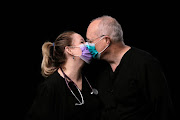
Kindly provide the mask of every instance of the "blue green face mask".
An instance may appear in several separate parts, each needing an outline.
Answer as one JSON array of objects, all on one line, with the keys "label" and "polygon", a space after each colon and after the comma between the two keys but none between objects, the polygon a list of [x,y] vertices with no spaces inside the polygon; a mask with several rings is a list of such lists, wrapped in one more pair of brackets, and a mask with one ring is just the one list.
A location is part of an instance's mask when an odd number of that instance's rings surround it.
[{"label": "blue green face mask", "polygon": [[85,44],[87,48],[88,48],[90,53],[91,53],[93,58],[95,59],[99,59],[100,58],[100,54],[98,52],[95,47],[95,44],[94,43],[90,43],[86,42],[86,44]]},{"label": "blue green face mask", "polygon": [[86,42],[85,44],[87,48],[88,48],[90,53],[91,53],[93,58],[96,59],[100,59],[101,53],[105,51],[109,45],[108,45],[100,52],[97,51],[95,47],[95,44],[96,44],[101,40],[103,39],[103,36],[100,40],[95,43],[91,43]]}]

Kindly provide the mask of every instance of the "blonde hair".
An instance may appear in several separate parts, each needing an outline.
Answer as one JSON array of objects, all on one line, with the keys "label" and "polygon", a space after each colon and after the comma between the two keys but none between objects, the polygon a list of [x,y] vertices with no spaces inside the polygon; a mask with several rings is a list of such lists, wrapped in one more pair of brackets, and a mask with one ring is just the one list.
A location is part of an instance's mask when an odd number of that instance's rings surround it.
[{"label": "blonde hair", "polygon": [[64,54],[64,50],[66,46],[70,46],[72,42],[72,35],[76,32],[72,31],[67,31],[65,32],[64,32],[57,37],[54,43],[50,42],[45,42],[42,46],[42,55],[43,57],[41,65],[41,73],[43,77],[47,77],[54,73],[57,69],[65,63],[67,58],[66,57],[65,52]]}]

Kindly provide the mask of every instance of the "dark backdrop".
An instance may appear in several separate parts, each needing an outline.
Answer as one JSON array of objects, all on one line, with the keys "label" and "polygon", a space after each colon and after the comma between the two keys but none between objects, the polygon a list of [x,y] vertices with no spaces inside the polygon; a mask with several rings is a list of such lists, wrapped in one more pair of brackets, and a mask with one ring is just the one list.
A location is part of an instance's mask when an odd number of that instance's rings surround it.
[{"label": "dark backdrop", "polygon": [[9,59],[10,68],[9,70],[18,79],[13,79],[12,86],[14,93],[10,93],[10,101],[14,105],[10,111],[16,111],[15,117],[16,116],[23,118],[30,107],[36,94],[37,86],[43,79],[40,73],[41,69],[40,69],[42,57],[41,52],[41,46],[45,41],[49,41],[53,42],[59,34],[66,30],[72,30],[77,32],[85,38],[86,36],[86,29],[92,19],[104,15],[109,15],[117,19],[121,25],[124,33],[124,40],[127,45],[133,46],[144,50],[150,53],[160,61],[168,83],[173,102],[177,108],[178,80],[178,72],[179,67],[178,62],[178,45],[176,36],[177,34],[176,30],[177,10],[175,3],[157,3],[153,2],[141,3],[127,3],[125,4],[121,2],[110,4],[79,4],[72,4],[63,2],[52,5],[48,3],[44,4],[40,3],[22,3],[9,11],[6,15],[8,16],[8,32],[7,38],[12,40],[10,42],[12,47],[10,55],[15,55]]}]

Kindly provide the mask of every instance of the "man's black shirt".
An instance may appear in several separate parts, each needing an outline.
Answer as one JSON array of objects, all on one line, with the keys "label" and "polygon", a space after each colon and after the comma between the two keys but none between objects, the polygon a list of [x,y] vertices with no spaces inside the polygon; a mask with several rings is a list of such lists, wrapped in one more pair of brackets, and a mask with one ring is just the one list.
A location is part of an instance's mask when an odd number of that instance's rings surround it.
[{"label": "man's black shirt", "polygon": [[120,63],[117,67],[115,71],[113,72],[108,62],[102,61],[93,61],[89,67],[87,72],[88,78],[94,81],[99,93],[100,98],[103,104],[103,108],[101,120],[167,120],[172,119],[173,108],[170,94],[169,93],[167,82],[160,65],[159,61],[147,52],[136,48],[131,46],[131,49],[125,53]]}]

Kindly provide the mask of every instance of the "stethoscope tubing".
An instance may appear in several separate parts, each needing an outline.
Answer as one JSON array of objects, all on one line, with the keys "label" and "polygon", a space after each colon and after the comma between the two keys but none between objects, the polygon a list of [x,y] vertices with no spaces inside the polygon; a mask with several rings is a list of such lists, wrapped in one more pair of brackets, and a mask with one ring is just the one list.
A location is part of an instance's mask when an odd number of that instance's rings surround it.
[{"label": "stethoscope tubing", "polygon": [[[84,99],[82,94],[79,88],[78,87],[68,76],[65,74],[61,67],[60,68],[64,76],[65,81],[68,88],[71,92],[73,96],[76,98],[76,99],[79,103],[75,103],[75,105],[83,105],[84,104]],[[77,89],[81,97],[81,101],[78,98],[75,94],[70,87],[68,83],[68,80],[67,79],[69,79],[71,83],[72,82],[74,86],[76,87],[76,89]],[[98,93],[97,90],[92,88],[91,84],[89,82],[86,77],[84,76],[89,86],[91,88],[92,92],[91,92],[92,95],[94,93],[94,91],[96,91],[96,93],[95,93],[97,96]],[[82,102],[81,101],[82,101]]]}]

